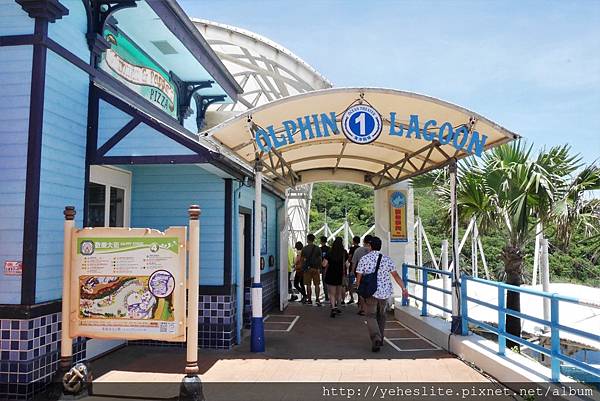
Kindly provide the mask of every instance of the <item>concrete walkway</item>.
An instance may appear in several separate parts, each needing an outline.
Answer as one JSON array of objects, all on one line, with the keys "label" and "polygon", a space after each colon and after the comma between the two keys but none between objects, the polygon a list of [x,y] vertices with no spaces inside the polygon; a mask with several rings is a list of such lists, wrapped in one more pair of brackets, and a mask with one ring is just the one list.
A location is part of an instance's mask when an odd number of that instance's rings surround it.
[{"label": "concrete walkway", "polygon": [[[335,318],[330,318],[327,303],[321,307],[300,305],[292,303],[284,313],[271,313],[265,321],[266,352],[261,354],[250,353],[248,339],[230,351],[201,350],[199,355],[201,378],[204,383],[217,382],[346,382],[484,382],[489,380],[476,371],[451,355],[433,345],[396,321],[390,313],[386,331],[386,342],[379,353],[372,353],[364,317],[356,315],[356,305],[342,307],[343,313]],[[176,394],[185,364],[185,349],[141,346],[129,346],[92,362],[95,393],[131,393],[131,383],[140,383],[139,389],[134,392],[140,397],[144,391],[142,383],[172,383],[172,386],[162,386],[161,397]],[[124,384],[121,390],[114,389],[117,382]],[[153,388],[152,397],[160,397]]]}]

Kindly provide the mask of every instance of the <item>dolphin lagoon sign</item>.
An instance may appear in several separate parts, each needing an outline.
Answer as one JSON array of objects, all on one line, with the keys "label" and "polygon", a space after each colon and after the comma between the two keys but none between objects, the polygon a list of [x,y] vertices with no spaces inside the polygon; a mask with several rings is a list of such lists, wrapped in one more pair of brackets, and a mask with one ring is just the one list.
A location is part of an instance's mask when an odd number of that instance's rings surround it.
[{"label": "dolphin lagoon sign", "polygon": [[[308,115],[291,120],[282,121],[280,125],[283,129],[282,134],[278,135],[273,125],[255,130],[254,139],[260,151],[266,152],[288,145],[301,142],[338,135],[343,132],[347,139],[356,144],[367,144],[376,141],[382,133],[383,127],[381,115],[373,108],[367,105],[356,105],[346,110],[341,119],[341,130],[339,129],[335,112]],[[484,150],[487,136],[464,126],[455,127],[449,122],[439,122],[433,119],[428,119],[420,126],[419,115],[413,114],[409,116],[407,128],[397,123],[398,119],[396,112],[389,112],[389,118],[390,126],[387,134],[392,137],[403,137],[409,139],[418,139],[428,141],[437,141],[442,145],[451,145],[456,149],[480,156]],[[296,132],[301,135],[295,137]]]}]

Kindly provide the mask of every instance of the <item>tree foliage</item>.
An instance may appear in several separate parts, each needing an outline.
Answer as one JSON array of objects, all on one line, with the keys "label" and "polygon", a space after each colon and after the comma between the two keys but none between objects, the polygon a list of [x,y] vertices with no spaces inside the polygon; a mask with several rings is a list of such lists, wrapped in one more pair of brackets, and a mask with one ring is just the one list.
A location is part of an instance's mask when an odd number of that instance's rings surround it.
[{"label": "tree foliage", "polygon": [[361,235],[369,229],[374,223],[374,209],[373,205],[374,193],[372,189],[368,187],[354,184],[322,183],[318,183],[313,185],[312,197],[310,215],[310,228],[311,232],[318,230],[325,222],[325,212],[327,215],[327,222],[332,231],[336,229],[343,224],[346,213],[351,227],[355,235]]}]

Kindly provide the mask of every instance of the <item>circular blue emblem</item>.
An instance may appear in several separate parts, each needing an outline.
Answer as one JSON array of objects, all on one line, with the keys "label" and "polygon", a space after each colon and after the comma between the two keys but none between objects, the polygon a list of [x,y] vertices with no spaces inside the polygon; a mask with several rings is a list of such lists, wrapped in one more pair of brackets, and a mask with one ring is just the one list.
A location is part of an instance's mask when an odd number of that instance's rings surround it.
[{"label": "circular blue emblem", "polygon": [[342,130],[345,136],[351,141],[358,144],[367,144],[376,140],[382,132],[382,120],[380,114],[373,108],[367,105],[355,105],[346,110],[342,117]]},{"label": "circular blue emblem", "polygon": [[391,196],[391,203],[394,208],[400,208],[404,207],[405,203],[406,203],[404,194],[401,192],[394,192]]}]

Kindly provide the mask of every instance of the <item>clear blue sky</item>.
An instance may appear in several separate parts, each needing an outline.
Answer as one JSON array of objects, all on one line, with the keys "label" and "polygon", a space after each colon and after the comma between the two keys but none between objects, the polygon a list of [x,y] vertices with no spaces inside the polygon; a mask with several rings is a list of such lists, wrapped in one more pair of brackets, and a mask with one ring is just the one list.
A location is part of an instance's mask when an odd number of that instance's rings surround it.
[{"label": "clear blue sky", "polygon": [[320,0],[284,1],[240,1],[178,0],[189,15],[241,27],[265,36],[289,49],[319,71],[336,86],[379,86],[417,92],[455,103],[479,113],[521,135],[538,147],[569,143],[588,163],[600,158],[600,1],[342,1]]}]

